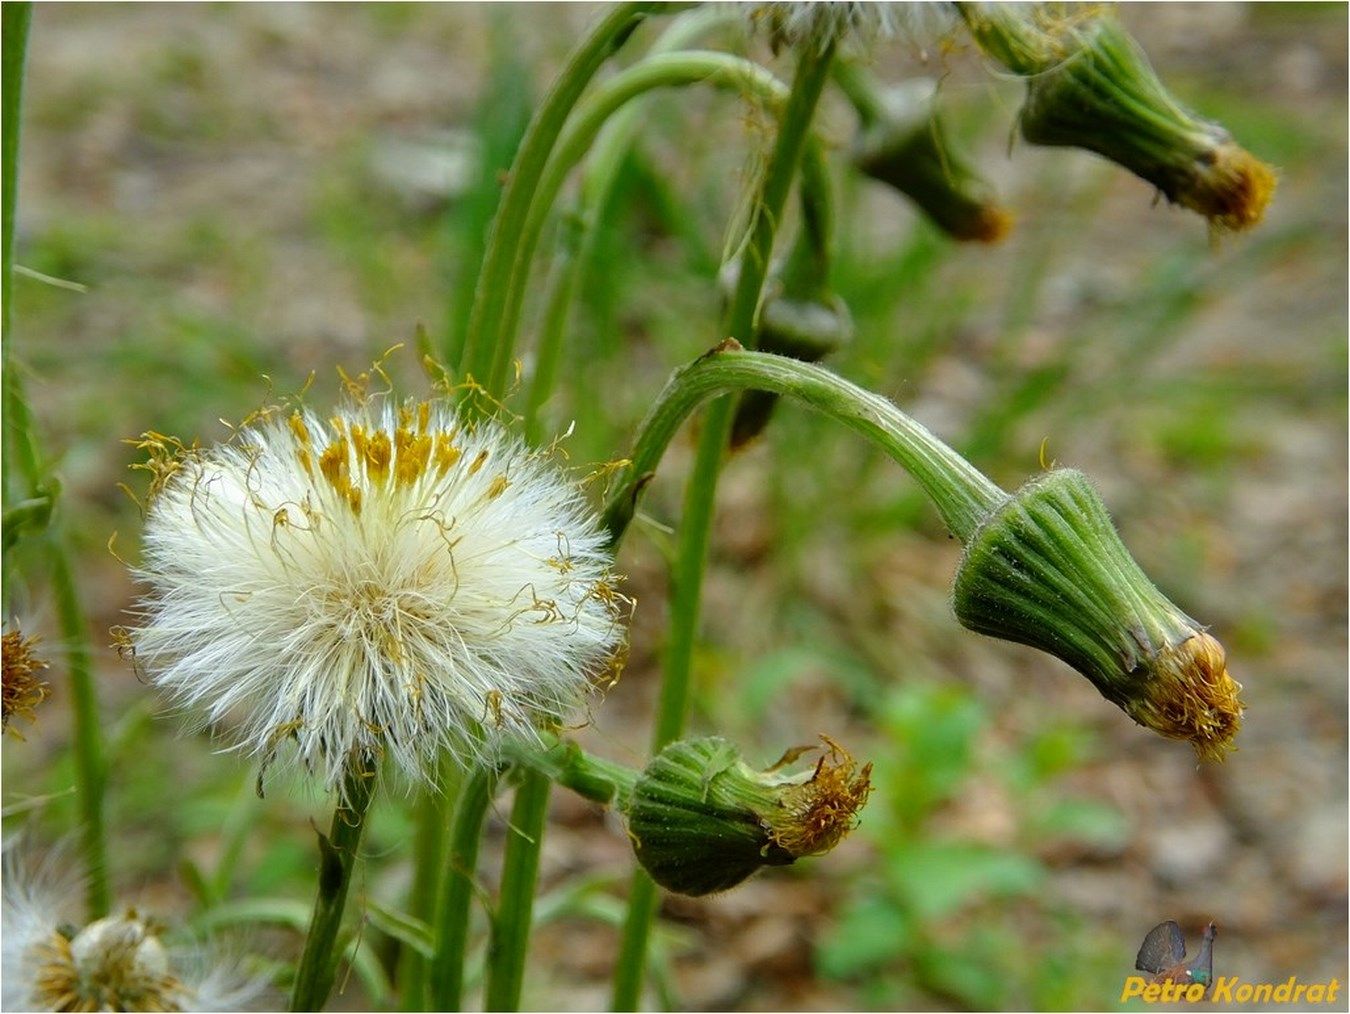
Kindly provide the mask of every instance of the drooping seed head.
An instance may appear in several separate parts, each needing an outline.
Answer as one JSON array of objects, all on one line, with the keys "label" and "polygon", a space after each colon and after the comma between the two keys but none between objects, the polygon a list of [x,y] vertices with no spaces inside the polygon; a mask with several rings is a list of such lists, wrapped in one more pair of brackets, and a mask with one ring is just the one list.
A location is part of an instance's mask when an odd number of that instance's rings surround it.
[{"label": "drooping seed head", "polygon": [[1275,171],[1238,145],[1224,128],[1189,111],[1171,95],[1155,73],[1139,45],[1109,12],[1090,6],[1066,9],[983,3],[958,4],[968,29],[986,54],[1026,80],[1026,100],[1018,117],[1021,134],[1033,144],[1080,147],[1104,156],[1157,187],[1168,200],[1202,214],[1215,230],[1241,231],[1260,223],[1276,185]]}]

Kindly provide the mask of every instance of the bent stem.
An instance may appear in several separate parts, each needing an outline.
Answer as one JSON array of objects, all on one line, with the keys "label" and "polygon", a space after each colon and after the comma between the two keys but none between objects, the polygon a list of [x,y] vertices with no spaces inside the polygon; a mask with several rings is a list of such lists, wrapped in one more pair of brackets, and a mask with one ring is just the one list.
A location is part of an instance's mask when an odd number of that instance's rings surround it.
[{"label": "bent stem", "polygon": [[431,961],[430,988],[431,1010],[456,1011],[461,1007],[464,980],[464,958],[468,938],[470,907],[475,888],[475,874],[483,823],[497,783],[498,774],[495,768],[485,767],[472,772],[462,787],[455,807],[435,911],[434,936],[435,954]]},{"label": "bent stem", "polygon": [[615,545],[621,539],[634,512],[637,496],[650,478],[678,427],[704,400],[739,390],[764,390],[797,399],[875,442],[918,481],[953,534],[965,543],[983,518],[1008,498],[1004,492],[963,457],[888,400],[850,382],[820,366],[776,355],[743,350],[733,343],[726,343],[676,371],[643,421],[628,466],[606,508],[603,521]]},{"label": "bent stem", "polygon": [[[732,428],[734,401],[725,398],[709,408],[693,470],[687,485],[676,561],[673,569],[670,632],[652,742],[654,753],[678,737],[685,723],[702,585],[710,537],[717,476]],[[833,39],[822,46],[803,49],[756,200],[747,244],[727,320],[727,334],[752,344],[755,319],[778,228],[794,176],[810,134],[810,126],[833,61],[835,45]],[[635,1010],[640,999],[647,944],[658,898],[655,885],[643,870],[635,872],[614,981],[612,1009]]]},{"label": "bent stem", "polygon": [[375,766],[372,757],[355,752],[348,761],[340,799],[334,811],[329,836],[318,834],[320,854],[320,872],[312,918],[293,987],[290,1010],[295,1011],[319,1011],[326,1002],[334,981],[336,969],[336,940],[341,923],[356,857],[375,787]]},{"label": "bent stem", "polygon": [[[597,87],[594,93],[578,104],[537,185],[532,203],[517,240],[516,264],[505,299],[492,373],[495,382],[505,382],[524,302],[531,262],[545,223],[571,170],[579,163],[604,129],[634,100],[656,89],[704,84],[749,95],[776,113],[787,99],[788,89],[763,67],[747,59],[723,53],[702,51],[684,51],[651,55]],[[813,183],[823,178],[823,159],[818,142],[810,144],[808,157],[817,167],[809,176]],[[813,189],[808,196],[817,197]]]},{"label": "bent stem", "polygon": [[519,1008],[531,923],[535,887],[540,859],[540,845],[546,821],[551,783],[548,775],[534,768],[524,768],[516,792],[503,860],[502,880],[497,908],[492,921],[487,962],[484,1007],[488,1011],[514,1011]]},{"label": "bent stem", "polygon": [[643,18],[664,5],[650,2],[626,2],[612,9],[570,57],[525,132],[512,166],[492,225],[470,315],[469,327],[460,369],[488,382],[489,391],[495,396],[500,393],[500,385],[491,379],[500,333],[504,303],[511,280],[520,233],[544,167],[571,110],[596,72]]}]

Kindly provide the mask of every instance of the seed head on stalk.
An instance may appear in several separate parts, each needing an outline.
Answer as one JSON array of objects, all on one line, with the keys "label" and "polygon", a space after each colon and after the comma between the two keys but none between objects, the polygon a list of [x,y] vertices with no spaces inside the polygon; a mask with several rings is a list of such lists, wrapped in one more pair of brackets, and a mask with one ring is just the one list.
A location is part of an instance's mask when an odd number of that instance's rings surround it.
[{"label": "seed head on stalk", "polygon": [[399,404],[379,397],[353,400],[326,419],[308,411],[271,414],[210,449],[188,448],[151,435],[144,439],[154,473],[139,577],[148,589],[139,606],[140,623],[124,636],[138,666],[200,726],[233,723],[233,747],[267,761],[289,739],[300,762],[330,789],[340,785],[349,755],[386,755],[410,778],[430,778],[442,747],[469,764],[492,759],[500,732],[531,736],[538,726],[564,721],[623,643],[623,603],[592,510],[547,454],[527,447],[494,421],[465,422],[439,400]]},{"label": "seed head on stalk", "polygon": [[3,1006],[4,1010],[100,1011],[246,1010],[266,988],[263,978],[249,975],[234,959],[205,946],[170,946],[162,941],[160,927],[131,908],[80,927],[64,920],[81,907],[82,885],[63,869],[58,852],[35,861],[22,844],[6,847],[3,890]]}]

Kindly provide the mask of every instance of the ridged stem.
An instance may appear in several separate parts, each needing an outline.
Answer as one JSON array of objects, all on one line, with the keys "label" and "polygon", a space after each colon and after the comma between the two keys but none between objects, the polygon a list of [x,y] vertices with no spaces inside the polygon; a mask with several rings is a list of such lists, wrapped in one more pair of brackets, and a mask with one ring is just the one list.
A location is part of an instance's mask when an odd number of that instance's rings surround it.
[{"label": "ridged stem", "polygon": [[[734,403],[727,398],[712,406],[706,417],[694,467],[687,486],[672,585],[670,632],[652,741],[654,753],[679,736],[685,723],[702,585],[711,530],[717,477],[734,416]],[[811,122],[834,58],[835,44],[831,40],[823,46],[803,48],[753,210],[749,236],[727,320],[727,334],[752,344],[755,317],[787,196],[809,137]],[[657,907],[656,887],[644,872],[636,871],[611,995],[614,1010],[635,1010],[640,999],[648,938]]]},{"label": "ridged stem", "polygon": [[336,945],[357,853],[375,788],[375,765],[370,757],[354,753],[348,762],[340,800],[334,812],[329,836],[319,835],[320,868],[313,914],[292,991],[290,1011],[320,1011],[327,1000],[335,980],[337,951]]},{"label": "ridged stem", "polygon": [[546,773],[527,767],[522,769],[513,804],[503,860],[502,878],[497,907],[492,920],[487,963],[484,1003],[486,1011],[514,1011],[519,1009],[531,924],[534,896],[540,858],[540,846],[547,816],[551,781]]},{"label": "ridged stem", "polygon": [[513,742],[503,749],[516,765],[541,772],[554,782],[594,802],[624,811],[640,772],[617,763],[598,758],[585,752],[574,742],[553,739],[541,745]]},{"label": "ridged stem", "polygon": [[464,979],[464,958],[468,938],[470,910],[475,888],[476,866],[485,815],[496,787],[498,775],[494,768],[480,768],[470,774],[461,789],[455,807],[435,911],[433,930],[435,954],[431,962],[430,984],[431,1010],[457,1011],[461,1008]]}]

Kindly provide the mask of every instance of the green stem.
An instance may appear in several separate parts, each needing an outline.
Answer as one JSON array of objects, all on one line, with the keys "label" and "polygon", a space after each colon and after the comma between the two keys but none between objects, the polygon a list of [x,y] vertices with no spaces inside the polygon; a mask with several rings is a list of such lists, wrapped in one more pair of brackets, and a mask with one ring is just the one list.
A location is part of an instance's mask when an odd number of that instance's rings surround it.
[{"label": "green stem", "polygon": [[[574,295],[579,289],[582,277],[593,263],[593,246],[598,227],[611,198],[621,167],[642,122],[639,115],[645,103],[636,95],[610,115],[593,141],[578,196],[573,206],[562,214],[554,256],[548,275],[536,349],[535,366],[528,393],[525,420],[527,439],[537,443],[543,434],[539,414],[552,392],[562,354],[566,327]],[[682,49],[706,32],[743,16],[733,8],[703,7],[675,19],[648,52],[648,58]],[[760,93],[761,100],[776,110],[787,93],[786,87],[775,81],[776,88]],[[523,293],[512,291],[510,317],[515,322],[522,309]],[[813,144],[814,160],[824,165],[818,144]],[[532,225],[541,229],[543,220]]]},{"label": "green stem", "polygon": [[517,237],[515,267],[504,302],[491,375],[494,391],[500,390],[508,374],[532,260],[541,233],[566,178],[590,148],[603,127],[627,102],[656,89],[704,83],[753,95],[766,106],[776,110],[786,98],[787,90],[769,71],[754,62],[728,54],[703,51],[683,51],[650,56],[598,86],[595,92],[577,105],[557,146],[539,180],[526,218]]},{"label": "green stem", "polygon": [[[0,209],[0,305],[3,329],[0,333],[0,357],[3,361],[4,408],[6,417],[5,429],[10,438],[5,449],[24,459],[21,463],[25,476],[40,473],[31,441],[27,407],[18,388],[18,379],[11,360],[13,263],[22,95],[32,4],[27,2],[8,2],[0,10],[3,43],[0,52]],[[0,454],[0,481],[6,508],[17,498],[28,499],[37,491],[32,488],[21,493],[12,486],[9,453]]]},{"label": "green stem", "polygon": [[312,918],[293,987],[290,1010],[295,1011],[317,1011],[322,1009],[334,984],[337,959],[336,943],[357,853],[375,788],[375,765],[369,756],[353,753],[348,763],[340,800],[334,811],[329,836],[319,834],[320,872]]},{"label": "green stem", "polygon": [[[483,265],[477,285],[460,369],[481,379],[490,377],[496,357],[505,299],[511,280],[520,233],[545,165],[572,108],[596,72],[643,18],[665,5],[649,2],[627,2],[614,7],[572,54],[527,129],[514,159],[489,236]],[[501,390],[489,382],[489,391],[496,396]]]},{"label": "green stem", "polygon": [[[13,312],[12,307],[13,258],[22,91],[32,7],[27,3],[5,3],[0,9],[0,30],[3,34],[3,51],[0,55],[0,85],[3,105],[0,109],[0,215],[3,219],[2,264],[0,268],[0,303],[3,307],[3,334],[0,338],[7,451],[16,458],[23,490],[17,491],[9,466],[10,454],[1,453],[5,473],[0,478],[6,507],[15,500],[53,499],[45,484],[45,473],[21,379],[12,357]],[[72,698],[73,730],[81,841],[85,862],[87,904],[91,920],[106,915],[111,903],[107,866],[103,804],[106,771],[87,626],[78,593],[65,529],[59,523],[48,532],[47,553],[60,633],[68,658]]]},{"label": "green stem", "polygon": [[966,542],[979,524],[1007,495],[960,455],[885,398],[865,390],[822,367],[785,357],[721,346],[675,373],[641,425],[631,461],[606,509],[604,520],[614,542],[619,542],[634,511],[635,498],[652,475],[669,442],[683,421],[706,399],[732,391],[756,389],[796,398],[875,442],[918,481],[954,535]]},{"label": "green stem", "polygon": [[[414,873],[409,895],[408,912],[428,923],[432,921],[436,899],[439,895],[447,817],[446,799],[454,799],[461,782],[461,769],[449,752],[442,751],[442,785],[428,787],[419,794],[414,842]],[[415,1011],[426,1009],[429,968],[427,960],[412,947],[406,947],[401,954],[398,979],[402,1010]]]},{"label": "green stem", "polygon": [[540,746],[517,741],[507,744],[504,748],[514,764],[540,772],[552,781],[591,801],[625,811],[640,772],[626,766],[588,754],[573,742],[554,739]]},{"label": "green stem", "polygon": [[879,83],[869,69],[858,62],[846,59],[837,61],[833,69],[833,78],[854,107],[862,126],[866,127],[886,118],[886,110],[882,99]]},{"label": "green stem", "polygon": [[[734,415],[734,401],[725,398],[712,406],[707,414],[692,474],[687,484],[678,550],[672,580],[670,634],[653,737],[654,753],[676,738],[683,729],[687,709],[702,582],[710,537],[717,476]],[[789,98],[782,112],[778,132],[754,206],[749,236],[727,322],[727,334],[753,345],[754,323],[777,231],[794,176],[810,134],[810,125],[834,58],[834,40],[819,48],[802,49]],[[612,1005],[615,1010],[636,1010],[640,998],[647,942],[657,906],[656,889],[644,872],[636,871],[615,975]]]},{"label": "green stem", "polygon": [[73,718],[74,751],[77,783],[77,797],[81,821],[80,832],[88,880],[86,886],[87,905],[92,919],[107,915],[112,903],[108,878],[104,812],[104,795],[107,775],[97,697],[94,685],[88,633],[64,532],[54,531],[49,543],[50,574],[62,640],[68,659]]},{"label": "green stem", "polygon": [[516,791],[505,850],[499,901],[492,923],[487,963],[484,1005],[486,1011],[518,1011],[523,982],[542,838],[545,829],[551,784],[547,775],[535,769],[525,768]]},{"label": "green stem", "polygon": [[452,820],[450,840],[441,877],[434,922],[435,955],[432,961],[430,978],[431,1010],[456,1011],[461,1007],[464,982],[464,958],[468,938],[470,909],[476,883],[475,876],[479,847],[485,815],[494,793],[498,777],[496,768],[481,768],[471,773],[461,789]]}]

